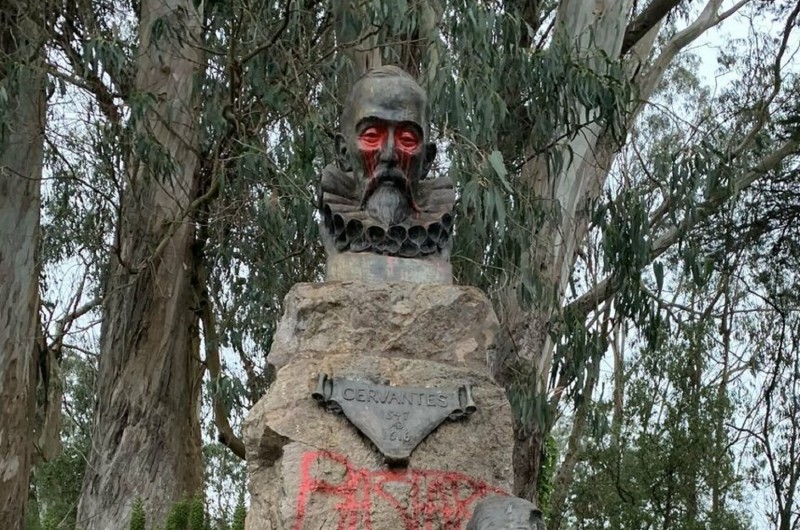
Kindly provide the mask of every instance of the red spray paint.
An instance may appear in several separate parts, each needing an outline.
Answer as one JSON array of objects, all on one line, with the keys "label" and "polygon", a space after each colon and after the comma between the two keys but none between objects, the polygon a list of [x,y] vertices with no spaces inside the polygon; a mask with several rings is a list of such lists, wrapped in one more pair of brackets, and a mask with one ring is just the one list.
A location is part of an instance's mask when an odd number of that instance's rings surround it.
[{"label": "red spray paint", "polygon": [[[344,455],[323,451],[304,453],[301,463],[301,478],[298,492],[294,530],[302,530],[309,502],[318,496],[329,497],[337,501],[335,506],[337,530],[373,530],[371,511],[375,503],[382,503],[394,509],[406,530],[432,530],[435,523],[439,529],[460,530],[465,526],[477,501],[491,494],[508,495],[504,491],[475,478],[461,473],[435,470],[373,470],[355,468]],[[314,465],[328,461],[341,465],[345,468],[345,476],[340,482],[333,484],[312,475]],[[391,492],[390,485],[399,485],[408,490],[408,499],[398,499]]]}]

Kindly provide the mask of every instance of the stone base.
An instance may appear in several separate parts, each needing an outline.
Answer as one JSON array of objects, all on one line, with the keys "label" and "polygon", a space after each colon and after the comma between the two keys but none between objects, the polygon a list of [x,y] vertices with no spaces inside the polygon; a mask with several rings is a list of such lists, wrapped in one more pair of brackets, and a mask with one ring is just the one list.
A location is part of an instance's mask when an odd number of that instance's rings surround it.
[{"label": "stone base", "polygon": [[[505,494],[512,489],[512,425],[511,412],[503,391],[484,373],[425,360],[339,354],[316,358],[302,358],[283,367],[269,391],[249,413],[245,423],[245,434],[251,503],[246,526],[248,530],[288,530],[349,528],[368,529],[442,529],[464,528],[476,503],[488,495]],[[414,450],[407,467],[389,468],[373,444],[342,416],[328,412],[310,397],[319,372],[381,384],[435,388],[444,388],[464,383],[472,385],[477,411],[464,420],[443,423]]]},{"label": "stone base", "polygon": [[403,357],[432,360],[485,372],[488,359],[494,358],[500,332],[499,324],[490,302],[482,291],[473,287],[445,285],[424,285],[409,283],[382,284],[361,282],[296,283],[284,300],[284,314],[277,328],[273,345],[267,360],[277,368],[302,357],[317,357],[334,353],[359,353],[391,357]]},{"label": "stone base", "polygon": [[345,281],[357,281],[387,283],[405,282],[427,284],[437,284],[452,285],[452,267],[450,263],[440,256],[428,259],[424,258],[405,258],[381,255],[367,252],[361,253],[353,253],[329,253],[326,265],[326,282]]},{"label": "stone base", "polygon": [[[476,288],[416,283],[331,282],[295,285],[285,299],[285,313],[278,327],[268,360],[278,368],[274,384],[246,417],[244,430],[251,501],[246,523],[247,530],[361,529],[366,530],[404,529],[409,530],[464,529],[479,499],[512,491],[513,416],[503,390],[490,378],[486,359],[494,357],[499,333],[498,321],[486,296]],[[390,467],[373,443],[342,415],[332,413],[312,398],[320,374],[377,385],[446,390],[469,384],[477,411],[457,421],[446,420],[415,447],[406,465]],[[426,414],[422,400],[403,402],[410,415],[395,422],[397,412],[381,406],[377,397],[369,405],[349,404],[349,411],[367,418],[366,428],[373,428],[369,416],[383,413],[390,426],[371,430],[384,447],[396,432],[412,434],[412,420]]]}]

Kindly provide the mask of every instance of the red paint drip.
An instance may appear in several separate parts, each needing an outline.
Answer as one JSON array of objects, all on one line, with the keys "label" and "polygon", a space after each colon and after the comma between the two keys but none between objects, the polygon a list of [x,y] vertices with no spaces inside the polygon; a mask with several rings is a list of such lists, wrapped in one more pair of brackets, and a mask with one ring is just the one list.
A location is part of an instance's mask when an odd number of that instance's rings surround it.
[{"label": "red paint drip", "polygon": [[411,181],[409,177],[411,165],[413,159],[412,155],[404,151],[398,150],[397,153],[400,167],[405,177],[404,181],[405,187],[404,191],[406,195],[410,200],[410,207],[415,218],[418,218],[420,214],[420,210],[415,201],[413,195],[411,188]]},{"label": "red paint drip", "polygon": [[[345,456],[325,451],[306,452],[301,459],[301,477],[297,499],[296,516],[293,530],[302,530],[310,500],[318,496],[331,498],[336,501],[337,530],[373,530],[371,515],[374,502],[386,504],[397,513],[405,530],[432,530],[436,524],[445,529],[460,530],[470,518],[475,503],[490,494],[507,495],[507,493],[482,481],[461,473],[435,470],[373,471],[354,467]],[[323,464],[327,462],[339,464],[345,467],[345,477],[336,485],[314,476],[313,469],[316,464]],[[395,497],[389,489],[391,485],[407,491],[409,499]]]},{"label": "red paint drip", "polygon": [[366,174],[368,178],[368,195],[377,187],[377,183],[375,179],[375,172],[377,165],[377,161],[380,151],[386,143],[388,136],[388,128],[384,125],[375,125],[367,128],[360,133],[357,141],[362,157]]}]

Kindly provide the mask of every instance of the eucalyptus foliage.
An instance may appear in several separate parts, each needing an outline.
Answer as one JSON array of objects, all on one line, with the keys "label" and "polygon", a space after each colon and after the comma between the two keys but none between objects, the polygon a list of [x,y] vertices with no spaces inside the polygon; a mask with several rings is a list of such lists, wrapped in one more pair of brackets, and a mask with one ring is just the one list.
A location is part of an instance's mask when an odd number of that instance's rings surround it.
[{"label": "eucalyptus foliage", "polygon": [[[791,327],[793,291],[784,281],[793,274],[797,257],[792,217],[796,201],[796,158],[786,158],[749,188],[741,183],[756,162],[792,140],[796,71],[782,69],[774,86],[779,43],[757,29],[747,39],[736,39],[720,59],[721,68],[749,72],[713,94],[696,74],[697,59],[691,56],[673,64],[653,107],[644,111],[620,162],[605,203],[595,211],[585,265],[579,264],[575,281],[591,281],[591,275],[601,269],[607,273],[616,293],[606,315],[617,329],[610,377],[596,373],[600,390],[594,402],[577,404],[575,416],[586,415],[604,427],[579,433],[584,447],[575,469],[564,512],[554,515],[549,528],[727,528],[778,527],[787,517],[788,472],[770,474],[764,449],[773,439],[771,426],[786,414],[763,410],[771,386],[762,383],[788,359],[773,349],[774,340]],[[769,104],[775,121],[755,134],[750,149],[742,151],[743,138]],[[782,386],[781,404],[789,407],[797,391],[785,378],[777,377],[772,388]],[[783,422],[781,448],[791,447],[796,421]],[[661,241],[672,239],[677,245],[661,248]],[[773,90],[774,99],[758,99]],[[765,497],[769,510],[761,511]]]},{"label": "eucalyptus foliage", "polygon": [[[199,263],[195,312],[210,307],[214,318],[203,322],[204,356],[219,348],[222,372],[205,380],[205,412],[220,404],[238,435],[243,417],[271,382],[267,356],[286,294],[294,282],[322,280],[323,262],[315,210],[320,169],[337,159],[333,142],[343,97],[360,70],[362,54],[377,54],[384,64],[399,64],[417,75],[430,97],[434,137],[441,153],[433,173],[451,175],[458,187],[453,265],[458,283],[477,285],[490,295],[512,338],[511,309],[522,311],[517,320],[541,327],[541,344],[555,345],[551,363],[540,374],[532,366],[542,352],[520,352],[512,339],[506,346],[513,374],[505,383],[517,417],[519,440],[548,433],[564,410],[562,397],[591,410],[593,438],[574,490],[580,499],[571,513],[591,527],[612,509],[623,509],[621,527],[633,527],[637,517],[654,518],[654,495],[672,488],[684,513],[690,506],[686,475],[699,490],[734,481],[731,456],[718,454],[718,441],[693,452],[712,435],[711,424],[739,404],[727,392],[713,394],[706,383],[715,325],[675,306],[700,307],[746,262],[755,276],[765,255],[777,271],[796,266],[796,148],[756,178],[747,177],[765,157],[798,138],[798,78],[773,61],[782,44],[754,31],[751,42],[733,39],[720,58],[721,66],[738,78],[713,95],[694,74],[701,64],[686,55],[672,61],[658,90],[642,95],[642,77],[650,63],[602,51],[591,30],[576,40],[555,20],[562,2],[541,1],[533,18],[526,2],[361,0],[337,2],[213,0],[203,3],[202,42],[205,64],[194,82],[201,95],[196,124],[199,136],[197,205],[185,215],[196,227],[194,251]],[[110,258],[118,253],[119,218],[132,159],[148,166],[154,179],[167,179],[175,167],[167,153],[138,126],[160,95],[134,90],[138,6],[114,0],[69,1],[52,24],[48,49],[50,88],[41,258],[48,337],[56,337],[58,317],[101,297]],[[573,145],[591,130],[602,131],[602,149],[621,156],[593,199],[578,206],[588,234],[569,261],[568,290],[560,292],[543,261],[566,215],[550,184],[577,166]],[[586,382],[599,380],[614,329],[626,325],[636,330],[638,364],[626,372],[628,408],[621,432],[630,441],[624,446],[608,438],[608,403],[583,394]],[[217,429],[206,412],[206,482],[213,510],[226,520],[233,506],[215,501],[241,489],[245,469],[222,443],[213,442]],[[679,2],[666,19],[649,59],[669,50],[671,41],[696,15],[695,2]],[[786,19],[793,7],[790,2],[753,2],[752,16]],[[696,509],[697,525],[724,517],[734,529],[746,519],[728,505],[714,512]],[[534,446],[548,465],[537,481],[544,500],[552,488],[555,448]],[[44,492],[56,485],[35,480],[40,513],[67,514],[69,509],[46,504]],[[82,340],[70,356],[93,372],[93,341]],[[66,403],[91,399],[92,384],[68,386]],[[692,357],[701,385],[689,388],[681,375]],[[664,416],[656,421],[647,396],[662,391]],[[176,37],[174,25],[163,19],[153,30],[156,38]],[[77,330],[89,329],[98,316],[92,310],[81,314]],[[87,450],[69,433],[65,455]],[[633,21],[650,3],[636,1],[627,16]],[[74,489],[79,469],[62,472]],[[603,297],[583,299],[606,283]],[[727,491],[733,503],[739,491],[735,483]],[[169,524],[188,524],[189,512]],[[242,523],[238,505],[233,525]]]}]

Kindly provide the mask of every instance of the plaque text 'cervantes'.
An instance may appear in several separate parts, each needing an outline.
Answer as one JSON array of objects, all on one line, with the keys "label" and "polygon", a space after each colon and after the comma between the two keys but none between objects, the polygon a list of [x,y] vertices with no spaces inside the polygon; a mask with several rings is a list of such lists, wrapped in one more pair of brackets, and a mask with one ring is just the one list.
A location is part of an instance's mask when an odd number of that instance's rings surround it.
[{"label": "plaque text 'cervantes'", "polygon": [[364,403],[408,405],[412,406],[429,407],[438,407],[447,408],[449,404],[447,395],[439,392],[419,392],[402,390],[402,388],[392,389],[391,388],[380,390],[364,388],[345,388],[342,393],[343,399],[347,401],[355,401]]},{"label": "plaque text 'cervantes'", "polygon": [[456,420],[472,414],[476,409],[468,384],[448,389],[397,387],[341,378],[331,378],[324,374],[318,374],[317,389],[311,396],[334,413],[343,413],[347,419],[372,441],[388,462],[398,464],[407,462],[413,449],[446,419]]}]

